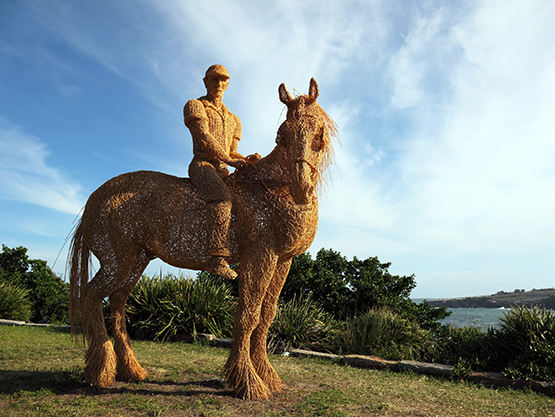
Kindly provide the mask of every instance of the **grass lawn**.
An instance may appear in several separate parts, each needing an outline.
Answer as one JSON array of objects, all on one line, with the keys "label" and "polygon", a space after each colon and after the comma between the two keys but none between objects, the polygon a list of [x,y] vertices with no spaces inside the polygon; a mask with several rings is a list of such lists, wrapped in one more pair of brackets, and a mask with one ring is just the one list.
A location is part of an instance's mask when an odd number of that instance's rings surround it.
[{"label": "grass lawn", "polygon": [[199,344],[134,342],[134,350],[139,361],[149,373],[149,379],[141,383],[116,383],[112,388],[96,389],[86,385],[82,379],[84,347],[74,343],[69,334],[42,328],[0,326],[0,416],[267,416],[465,416],[555,416],[555,399],[529,391],[497,390],[470,384],[438,379],[417,375],[351,368],[311,359],[274,356],[270,359],[287,386],[285,390],[266,401],[245,401],[234,398],[231,389],[222,383],[220,374],[228,353],[226,349],[203,346]]}]

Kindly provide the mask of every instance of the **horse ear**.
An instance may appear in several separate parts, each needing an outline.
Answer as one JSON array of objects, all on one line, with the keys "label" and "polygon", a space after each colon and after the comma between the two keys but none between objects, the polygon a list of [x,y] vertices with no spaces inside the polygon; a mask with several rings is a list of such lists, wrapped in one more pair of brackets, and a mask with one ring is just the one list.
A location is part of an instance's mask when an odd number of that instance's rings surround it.
[{"label": "horse ear", "polygon": [[280,100],[281,102],[287,105],[292,99],[291,95],[289,93],[286,88],[284,83],[282,83],[279,87],[278,92],[279,90],[279,94]]},{"label": "horse ear", "polygon": [[309,97],[311,101],[316,101],[316,100],[319,95],[319,90],[318,85],[315,79],[313,78],[312,77],[310,81],[309,92]]}]

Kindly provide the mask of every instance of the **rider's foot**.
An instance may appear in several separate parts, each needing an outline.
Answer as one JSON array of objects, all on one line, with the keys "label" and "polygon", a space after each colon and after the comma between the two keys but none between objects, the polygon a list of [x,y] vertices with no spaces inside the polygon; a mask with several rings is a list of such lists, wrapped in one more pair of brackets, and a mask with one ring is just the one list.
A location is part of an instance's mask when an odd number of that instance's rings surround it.
[{"label": "rider's foot", "polygon": [[226,279],[233,280],[237,278],[237,273],[230,268],[228,263],[223,257],[215,256],[209,260],[207,267],[207,271],[218,275]]}]

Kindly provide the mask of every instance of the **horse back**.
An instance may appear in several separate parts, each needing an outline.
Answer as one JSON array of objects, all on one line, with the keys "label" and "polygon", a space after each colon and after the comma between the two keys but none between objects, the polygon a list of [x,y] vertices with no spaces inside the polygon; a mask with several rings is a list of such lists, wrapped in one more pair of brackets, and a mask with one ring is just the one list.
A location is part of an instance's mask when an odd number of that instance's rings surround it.
[{"label": "horse back", "polygon": [[177,177],[154,171],[137,171],[120,175],[109,180],[91,194],[85,208],[81,221],[89,244],[96,256],[100,255],[107,239],[115,246],[128,247],[141,247],[151,252],[153,256],[162,257],[165,248],[168,244],[175,244],[176,235],[196,235],[203,234],[202,218],[206,202],[195,191],[190,179]]}]

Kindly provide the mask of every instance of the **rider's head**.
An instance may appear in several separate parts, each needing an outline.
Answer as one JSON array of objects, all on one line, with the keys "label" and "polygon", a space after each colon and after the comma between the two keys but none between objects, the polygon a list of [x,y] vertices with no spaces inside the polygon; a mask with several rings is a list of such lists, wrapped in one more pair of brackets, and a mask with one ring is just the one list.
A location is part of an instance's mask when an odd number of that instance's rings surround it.
[{"label": "rider's head", "polygon": [[214,98],[223,98],[223,94],[228,86],[230,77],[228,72],[224,66],[216,64],[208,68],[203,79],[208,95]]}]

